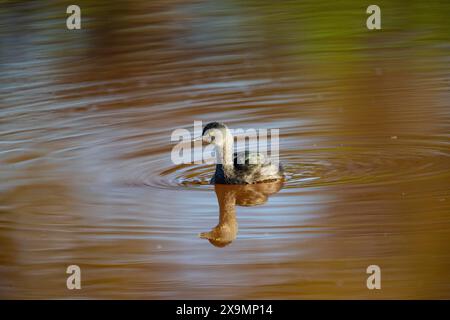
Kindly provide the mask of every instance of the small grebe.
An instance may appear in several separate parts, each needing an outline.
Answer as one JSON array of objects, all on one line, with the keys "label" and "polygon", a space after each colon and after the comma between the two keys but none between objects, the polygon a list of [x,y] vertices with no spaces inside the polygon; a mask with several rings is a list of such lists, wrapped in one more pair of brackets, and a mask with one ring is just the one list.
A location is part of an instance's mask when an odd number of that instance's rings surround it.
[{"label": "small grebe", "polygon": [[233,152],[234,138],[227,126],[221,123],[213,122],[206,125],[203,130],[202,137],[203,142],[210,143],[216,147],[217,161],[215,174],[211,180],[211,184],[250,184],[262,182],[278,180],[283,178],[283,170],[281,165],[276,165],[272,163],[261,154],[247,151],[236,153]]}]

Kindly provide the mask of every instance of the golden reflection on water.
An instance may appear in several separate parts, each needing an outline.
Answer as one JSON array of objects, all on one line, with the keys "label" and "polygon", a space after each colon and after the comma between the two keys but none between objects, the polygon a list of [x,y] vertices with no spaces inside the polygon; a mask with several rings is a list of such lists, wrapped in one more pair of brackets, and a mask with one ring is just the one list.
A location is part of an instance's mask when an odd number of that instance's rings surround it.
[{"label": "golden reflection on water", "polygon": [[[383,30],[370,33],[365,27],[365,7],[358,1],[337,2],[211,1],[79,1],[83,14],[83,29],[72,33],[65,29],[65,2],[3,1],[0,10],[0,195],[0,298],[193,298],[288,298],[292,299],[329,298],[334,299],[450,298],[450,197],[449,38],[449,3],[412,1],[407,6],[381,0]],[[215,169],[208,165],[174,165],[170,159],[172,130],[192,127],[194,120],[226,122],[232,128],[280,128],[280,156],[288,177],[279,191],[268,184],[243,187],[207,185]],[[66,290],[66,268],[74,263],[82,269],[82,291]],[[366,266],[378,264],[382,271],[382,291],[366,289]],[[216,224],[219,209],[219,225],[204,237],[219,238],[228,245],[219,249],[197,236]],[[244,206],[267,199],[266,203],[256,206]]]},{"label": "golden reflection on water", "polygon": [[235,240],[238,232],[238,224],[236,216],[236,206],[255,206],[263,204],[268,200],[269,195],[276,193],[281,189],[283,182],[281,181],[273,181],[275,182],[270,182],[246,185],[228,185],[216,184],[214,188],[218,202],[219,208],[219,223],[211,231],[201,233],[200,237],[207,240],[216,247],[225,247]]}]

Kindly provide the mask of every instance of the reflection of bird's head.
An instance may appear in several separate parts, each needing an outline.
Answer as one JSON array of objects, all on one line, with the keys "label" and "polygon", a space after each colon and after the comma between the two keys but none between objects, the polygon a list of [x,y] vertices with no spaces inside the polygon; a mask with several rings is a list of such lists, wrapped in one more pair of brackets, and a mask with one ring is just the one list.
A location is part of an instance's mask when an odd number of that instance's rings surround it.
[{"label": "reflection of bird's head", "polygon": [[231,241],[219,241],[211,239],[208,239],[210,243],[216,247],[222,248],[228,245],[233,241],[229,240]]},{"label": "reflection of bird's head", "polygon": [[209,232],[204,232],[199,235],[201,239],[206,239],[213,245],[217,247],[224,247],[228,245],[236,238],[237,228],[234,228],[234,230],[232,230],[228,228],[223,228],[223,226],[218,226]]}]

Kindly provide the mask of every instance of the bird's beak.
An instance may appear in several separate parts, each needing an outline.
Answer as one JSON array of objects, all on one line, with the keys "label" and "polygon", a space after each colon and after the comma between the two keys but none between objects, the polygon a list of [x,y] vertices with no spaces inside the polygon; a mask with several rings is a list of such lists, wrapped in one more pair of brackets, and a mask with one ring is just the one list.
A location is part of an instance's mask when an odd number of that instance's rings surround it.
[{"label": "bird's beak", "polygon": [[201,141],[206,144],[212,143],[211,142],[211,138],[208,136],[200,136],[198,137],[193,139],[193,142]]},{"label": "bird's beak", "polygon": [[202,239],[209,239],[210,237],[210,232],[202,232],[198,234],[198,237]]}]

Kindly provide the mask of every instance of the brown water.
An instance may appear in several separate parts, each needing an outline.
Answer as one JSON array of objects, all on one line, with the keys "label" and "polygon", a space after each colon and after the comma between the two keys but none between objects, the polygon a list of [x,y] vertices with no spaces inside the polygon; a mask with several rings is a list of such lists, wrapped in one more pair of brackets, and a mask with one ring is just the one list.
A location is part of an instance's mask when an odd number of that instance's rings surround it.
[{"label": "brown water", "polygon": [[[397,5],[382,1],[382,31],[367,31],[365,8],[357,1],[333,4],[314,1],[280,4],[270,1],[114,1],[77,1],[82,8],[82,31],[65,30],[65,1],[1,1],[0,14],[0,298],[334,298],[450,298],[450,139],[449,2]],[[170,159],[172,131],[177,128],[192,129],[193,120],[222,121],[235,128],[280,128],[280,156],[288,174],[284,185],[234,187],[206,185],[214,169],[209,165],[174,165]],[[366,267],[374,263],[382,267],[382,290],[366,289]],[[75,263],[82,269],[82,290],[66,289],[66,267]]]}]

